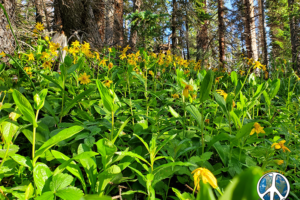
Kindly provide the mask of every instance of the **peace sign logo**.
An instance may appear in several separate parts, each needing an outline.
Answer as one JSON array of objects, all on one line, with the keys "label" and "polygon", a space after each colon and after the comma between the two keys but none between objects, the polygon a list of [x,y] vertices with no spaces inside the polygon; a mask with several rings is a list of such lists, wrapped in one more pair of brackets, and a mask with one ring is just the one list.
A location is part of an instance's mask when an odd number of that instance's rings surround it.
[{"label": "peace sign logo", "polygon": [[287,197],[290,191],[290,186],[288,181],[285,176],[279,173],[273,172],[266,174],[262,177],[260,179],[257,185],[257,190],[259,197],[263,200],[286,200]]}]

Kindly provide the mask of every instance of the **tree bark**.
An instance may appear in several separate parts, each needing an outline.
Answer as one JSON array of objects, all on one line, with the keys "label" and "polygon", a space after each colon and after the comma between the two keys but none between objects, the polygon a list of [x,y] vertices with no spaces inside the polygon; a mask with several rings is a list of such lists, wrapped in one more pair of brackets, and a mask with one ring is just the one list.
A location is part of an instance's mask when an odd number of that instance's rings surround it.
[{"label": "tree bark", "polygon": [[225,67],[225,30],[224,17],[223,0],[218,0],[218,13],[219,31],[219,60],[223,67],[224,69]]},{"label": "tree bark", "polygon": [[114,1],[116,0],[106,0],[106,33],[105,31],[106,44],[109,46],[113,45],[114,41],[114,22],[115,6]]},{"label": "tree bark", "polygon": [[62,21],[60,11],[59,0],[54,0],[54,24],[55,28],[54,28],[55,30],[62,25]]},{"label": "tree bark", "polygon": [[[289,23],[290,21],[290,32],[291,36],[292,54],[292,59],[293,67],[294,71],[300,70],[299,67],[299,62],[297,54],[297,48],[298,44],[296,30],[296,23],[295,16],[290,16]],[[288,5],[291,13],[293,13],[294,9],[294,0],[288,0]]]},{"label": "tree bark", "polygon": [[266,37],[266,26],[265,19],[264,4],[264,0],[258,0],[260,3],[260,13],[261,13],[260,17],[260,21],[261,27],[260,26],[261,32],[261,40],[262,50],[263,64],[267,66],[268,66],[268,57]]},{"label": "tree bark", "polygon": [[[3,50],[4,53],[9,54],[13,54],[15,45],[15,43],[13,35],[9,27],[9,24],[5,15],[2,9],[0,9],[0,54]],[[15,0],[0,0],[0,2],[4,7],[8,15],[10,21],[12,25],[14,25],[15,15]],[[5,62],[9,59],[6,57],[7,58],[2,58],[4,61]]]},{"label": "tree bark", "polygon": [[34,0],[35,4],[36,12],[36,23],[38,23],[38,22],[42,24],[43,24],[43,18],[45,17],[43,13],[44,13],[43,8],[41,1],[42,0]]},{"label": "tree bark", "polygon": [[[99,28],[96,21],[93,10],[93,4],[92,0],[81,1],[65,0],[58,0],[58,4],[62,22],[63,30],[68,38],[73,35],[77,35],[84,41],[89,42],[92,48],[99,48],[103,46],[103,43],[99,32]],[[78,39],[75,36],[72,40]]]},{"label": "tree bark", "polygon": [[189,43],[189,26],[188,22],[189,24],[188,16],[187,7],[188,1],[186,0],[185,3],[185,13],[186,11],[185,15],[186,19],[185,24],[186,28],[185,26],[186,30],[186,40],[187,56],[188,61],[190,58]]},{"label": "tree bark", "polygon": [[173,0],[173,4],[172,19],[172,53],[174,54],[176,53],[175,49],[176,51],[176,36],[177,38],[176,33],[176,18],[177,4],[176,0]]},{"label": "tree bark", "polygon": [[115,43],[119,46],[123,46],[124,42],[124,36],[123,19],[123,0],[115,0],[115,15],[114,38]]},{"label": "tree bark", "polygon": [[[130,37],[129,44],[131,48],[132,51],[135,51],[136,49],[136,45],[138,37],[136,28],[136,24],[134,25],[132,25],[130,32]],[[140,0],[133,0],[133,12],[137,12],[136,11],[140,12],[142,1]]]},{"label": "tree bark", "polygon": [[245,4],[246,12],[245,11],[246,22],[245,27],[246,25],[246,39],[247,43],[248,57],[254,59],[254,61],[258,60],[257,46],[256,41],[256,35],[255,24],[254,11],[253,0],[245,0]]},{"label": "tree bark", "polygon": [[104,43],[106,43],[105,38],[105,26],[106,28],[105,21],[105,4],[104,0],[97,0],[99,1],[94,1],[94,6],[93,10],[95,18],[97,24],[99,29],[98,31],[103,42]]},{"label": "tree bark", "polygon": [[[203,24],[201,24],[200,28],[201,29],[197,31],[197,55],[196,59],[197,61],[204,57],[204,55],[206,51],[208,44],[208,20],[205,20]],[[207,4],[206,0],[204,0],[204,6],[205,14],[207,11]]]}]

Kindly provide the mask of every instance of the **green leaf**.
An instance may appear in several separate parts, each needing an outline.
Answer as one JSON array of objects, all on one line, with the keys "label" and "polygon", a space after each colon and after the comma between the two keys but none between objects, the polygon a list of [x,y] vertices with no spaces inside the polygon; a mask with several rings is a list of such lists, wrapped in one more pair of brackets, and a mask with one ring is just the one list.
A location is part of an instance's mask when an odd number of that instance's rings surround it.
[{"label": "green leaf", "polygon": [[[10,145],[8,152],[8,156],[12,156],[13,155],[17,152],[18,152],[19,148],[19,146],[15,145]],[[7,150],[8,149],[0,149],[0,158],[4,158],[5,154]]]},{"label": "green leaf", "polygon": [[73,177],[67,174],[59,173],[61,174],[54,175],[52,178],[52,180],[50,184],[50,189],[55,193],[59,190],[63,189],[71,184],[73,180]]},{"label": "green leaf", "polygon": [[114,111],[113,110],[113,100],[109,93],[108,89],[104,86],[103,86],[102,82],[99,81],[101,80],[97,80],[96,82],[98,89],[100,93],[101,98],[103,102],[105,108],[110,112]]},{"label": "green leaf", "polygon": [[[66,164],[66,169],[72,174],[79,179],[83,187],[85,193],[87,193],[86,187],[85,180],[82,174],[81,170],[77,164],[73,161],[70,161],[70,163]],[[59,151],[51,150],[51,152],[56,159],[62,164],[66,163],[65,162],[65,161],[69,161],[70,158],[65,155]],[[54,172],[54,176],[56,173],[56,169]],[[86,154],[86,152],[83,153]],[[60,166],[57,168],[58,169]],[[62,172],[61,170],[60,172]]]},{"label": "green leaf", "polygon": [[[224,193],[223,196],[221,196],[219,200],[226,200],[237,199],[250,200],[259,199],[259,197],[257,193],[257,184],[259,180],[263,174],[260,168],[256,167],[252,168],[247,169],[237,176],[235,176],[231,182],[226,188]],[[246,190],[244,189],[247,188]]]},{"label": "green leaf", "polygon": [[224,115],[225,115],[227,119],[229,118],[228,113],[227,106],[226,108],[226,103],[223,97],[217,93],[216,92],[212,93],[214,94],[217,104],[221,107],[221,111],[222,110]]},{"label": "green leaf", "polygon": [[236,136],[236,140],[238,140],[242,138],[247,135],[250,135],[251,130],[255,127],[253,127],[254,123],[253,121],[253,123],[249,123],[243,126],[239,131]]},{"label": "green leaf", "polygon": [[[97,195],[86,195],[80,198],[82,199],[79,200],[111,200],[112,198],[108,196],[104,196],[100,197]],[[124,194],[123,192],[122,195]]]},{"label": "green leaf", "polygon": [[122,172],[121,171],[120,167],[116,165],[112,165],[112,166],[108,168],[98,175],[98,180],[100,184],[99,185],[99,194],[101,197],[104,193],[104,191],[109,182],[118,174]]},{"label": "green leaf", "polygon": [[270,98],[267,92],[265,91],[263,91],[263,94],[266,102],[268,106],[269,108],[271,104]]},{"label": "green leaf", "polygon": [[84,129],[82,126],[74,126],[69,128],[68,128],[61,131],[57,134],[48,140],[36,151],[34,161],[33,159],[34,164],[38,158],[46,151],[61,141],[62,141],[70,137],[71,137]]},{"label": "green leaf", "polygon": [[150,163],[141,156],[132,152],[116,152],[116,154],[120,155],[129,156],[140,159],[141,160],[148,164],[150,166],[151,166]]},{"label": "green leaf", "polygon": [[44,105],[45,101],[45,99],[47,95],[48,90],[47,89],[43,89],[43,90],[39,92],[40,93],[34,95],[34,107],[36,110],[40,110]]},{"label": "green leaf", "polygon": [[186,109],[194,118],[197,122],[199,124],[200,128],[204,126],[203,120],[202,116],[196,107],[192,105],[190,105],[186,107]]},{"label": "green leaf", "polygon": [[3,137],[6,142],[6,144],[10,144],[12,139],[12,138],[17,131],[19,127],[14,123],[9,121],[4,121],[6,122],[1,123],[1,127],[2,131],[1,129],[2,135]]},{"label": "green leaf", "polygon": [[65,200],[80,200],[83,195],[84,195],[82,191],[79,189],[75,187],[71,186],[68,187],[60,190],[59,190],[55,193],[57,196]]},{"label": "green leaf", "polygon": [[157,149],[155,153],[155,157],[156,155],[169,141],[174,139],[177,135],[176,133],[175,135],[171,135],[169,138],[165,139],[163,143],[157,147]]},{"label": "green leaf", "polygon": [[28,167],[31,172],[33,169],[32,162],[29,157],[25,157],[21,155],[17,154],[13,154],[15,155],[11,155],[11,158],[16,161],[16,162],[22,166]]},{"label": "green leaf", "polygon": [[142,142],[150,154],[150,149],[148,145],[142,138],[135,134],[132,134],[135,136]]},{"label": "green leaf", "polygon": [[66,107],[64,109],[62,113],[62,117],[66,115],[70,110],[72,108],[83,98],[88,95],[92,93],[93,91],[94,93],[94,88],[90,88],[92,89],[87,90],[82,93],[81,93],[77,96],[70,102],[66,103]]},{"label": "green leaf", "polygon": [[42,195],[34,199],[37,200],[53,200],[54,199],[54,195],[52,191],[49,191],[42,194]]},{"label": "green leaf", "polygon": [[237,73],[234,71],[232,71],[231,74],[231,78],[232,84],[233,82],[236,87],[238,83],[238,80]]},{"label": "green leaf", "polygon": [[178,166],[195,166],[194,164],[186,162],[172,162],[170,163],[164,164],[159,166],[154,169],[153,174],[155,174],[159,172],[161,170],[167,167]]},{"label": "green leaf", "polygon": [[143,77],[139,74],[137,74],[137,73],[133,71],[133,72],[130,73],[135,76],[141,81],[143,85],[145,85],[145,81]]},{"label": "green leaf", "polygon": [[33,176],[35,184],[37,188],[38,194],[41,194],[44,188],[48,187],[50,182],[50,178],[52,175],[52,173],[46,164],[41,163],[37,163],[34,168],[33,172]]},{"label": "green leaf", "polygon": [[[209,183],[204,184],[202,180],[200,182],[200,190],[197,195],[197,200],[216,200],[216,199],[212,190],[211,185],[210,187]],[[228,198],[227,200],[229,200]]]},{"label": "green leaf", "polygon": [[132,115],[131,117],[130,117],[123,123],[122,124],[118,131],[116,135],[112,141],[113,145],[114,144],[116,140],[120,135],[123,130],[127,124],[133,117]]},{"label": "green leaf", "polygon": [[270,99],[273,99],[276,95],[278,92],[280,88],[280,79],[276,79],[272,81],[270,88],[270,94],[269,92],[270,96]]},{"label": "green leaf", "polygon": [[26,189],[25,194],[25,200],[30,199],[32,197],[34,190],[34,189],[31,183],[30,183]]},{"label": "green leaf", "polygon": [[60,84],[54,80],[49,76],[39,73],[41,76],[53,83],[61,89],[62,92],[64,90]]},{"label": "green leaf", "polygon": [[29,122],[33,124],[34,127],[36,127],[38,126],[35,119],[35,115],[32,107],[28,100],[19,92],[19,91],[15,90],[13,92],[13,97],[14,101],[18,107],[19,110]]},{"label": "green leaf", "polygon": [[181,116],[170,106],[169,107],[169,111],[172,115],[173,117],[178,118]]},{"label": "green leaf", "polygon": [[214,74],[212,70],[209,70],[205,76],[203,81],[202,81],[200,90],[200,94],[199,98],[201,103],[202,103],[209,98],[209,94],[211,90],[213,82],[214,82]]},{"label": "green leaf", "polygon": [[104,170],[105,170],[108,165],[112,162],[112,157],[113,159],[114,154],[117,150],[117,148],[112,142],[105,138],[106,139],[101,139],[96,143],[98,152],[101,154],[101,157]]}]

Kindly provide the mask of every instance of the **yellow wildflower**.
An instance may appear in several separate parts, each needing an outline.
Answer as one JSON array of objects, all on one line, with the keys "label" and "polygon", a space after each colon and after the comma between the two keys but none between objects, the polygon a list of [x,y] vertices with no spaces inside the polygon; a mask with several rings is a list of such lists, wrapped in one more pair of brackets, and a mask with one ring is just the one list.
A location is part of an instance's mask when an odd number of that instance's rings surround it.
[{"label": "yellow wildflower", "polygon": [[79,82],[80,80],[81,84],[87,84],[91,82],[90,78],[89,80],[90,75],[87,75],[85,72],[83,75],[82,73],[78,79]]},{"label": "yellow wildflower", "polygon": [[217,77],[215,80],[216,83],[219,83],[219,80],[224,76],[219,76],[221,77]]},{"label": "yellow wildflower", "polygon": [[185,70],[184,73],[185,75],[189,73],[190,71],[189,70]]},{"label": "yellow wildflower", "polygon": [[64,51],[68,52],[68,46],[66,46],[63,48],[63,52]]},{"label": "yellow wildflower", "polygon": [[34,60],[34,55],[31,53],[27,55],[28,57],[29,62],[30,60]]},{"label": "yellow wildflower", "polygon": [[259,133],[264,133],[266,132],[262,129],[265,127],[261,127],[259,123],[255,122],[254,124],[254,128],[251,130],[250,135],[253,135],[256,131],[257,134],[257,138]]},{"label": "yellow wildflower", "polygon": [[103,82],[106,82],[103,84],[107,87],[110,87],[110,83],[111,84],[114,82],[110,80],[107,80]]},{"label": "yellow wildflower", "polygon": [[208,183],[214,188],[218,188],[217,181],[217,179],[215,177],[208,169],[204,168],[197,168],[190,174],[194,174],[194,183],[196,188],[197,186],[197,190],[200,190],[200,180],[202,179],[204,184]]},{"label": "yellow wildflower", "polygon": [[122,60],[127,58],[126,54],[122,54],[120,57],[121,61]]},{"label": "yellow wildflower", "polygon": [[0,54],[0,56],[5,57],[6,57],[6,54],[2,51]]},{"label": "yellow wildflower", "polygon": [[44,70],[45,69],[49,68],[47,69],[51,70],[51,65],[53,64],[49,61],[45,61],[42,66],[43,66]]},{"label": "yellow wildflower", "polygon": [[285,65],[286,63],[286,59],[283,59],[284,63]]},{"label": "yellow wildflower", "polygon": [[225,100],[226,100],[226,99],[228,95],[227,93],[220,89],[215,91],[217,92],[217,93],[223,96]]},{"label": "yellow wildflower", "polygon": [[183,82],[181,82],[185,84],[185,89],[184,87],[183,93],[184,97],[188,98],[189,94],[189,91],[193,91],[193,87],[190,85]]},{"label": "yellow wildflower", "polygon": [[111,70],[113,67],[113,63],[110,62],[108,65],[109,70]]},{"label": "yellow wildflower", "polygon": [[210,120],[209,119],[205,119],[205,123],[209,123]]},{"label": "yellow wildflower", "polygon": [[108,48],[109,52],[112,52],[112,48]]},{"label": "yellow wildflower", "polygon": [[109,61],[107,59],[103,58],[100,62],[99,64],[105,66],[106,66],[106,61]]},{"label": "yellow wildflower", "polygon": [[279,160],[275,161],[277,165],[281,165],[285,162],[282,160]]},{"label": "yellow wildflower", "polygon": [[40,58],[45,59],[46,59],[50,57],[50,55],[46,52],[42,52],[42,57]]},{"label": "yellow wildflower", "polygon": [[150,69],[149,74],[153,76],[154,76],[153,70],[152,72]]},{"label": "yellow wildflower", "polygon": [[246,71],[240,70],[240,75],[243,76],[245,72]]},{"label": "yellow wildflower", "polygon": [[179,98],[179,95],[177,94],[172,94],[172,96],[174,99]]},{"label": "yellow wildflower", "polygon": [[255,65],[253,69],[259,68],[260,69],[261,69],[261,65],[262,66],[260,62],[258,60],[257,62],[256,60]]},{"label": "yellow wildflower", "polygon": [[27,72],[28,72],[32,69],[29,67],[24,67],[23,69]]},{"label": "yellow wildflower", "polygon": [[80,45],[79,41],[77,40],[73,42],[72,41],[72,46],[75,47],[79,47]]},{"label": "yellow wildflower", "polygon": [[38,22],[35,27],[37,30],[42,31],[44,30],[44,28],[43,24],[42,24],[39,22]]},{"label": "yellow wildflower", "polygon": [[283,140],[278,143],[273,143],[271,147],[272,149],[274,145],[275,147],[275,149],[281,149],[281,147],[284,153],[286,149],[287,150],[290,152],[292,152],[283,144],[287,141]]},{"label": "yellow wildflower", "polygon": [[85,42],[82,46],[81,49],[83,52],[89,50],[90,50],[90,44]]}]

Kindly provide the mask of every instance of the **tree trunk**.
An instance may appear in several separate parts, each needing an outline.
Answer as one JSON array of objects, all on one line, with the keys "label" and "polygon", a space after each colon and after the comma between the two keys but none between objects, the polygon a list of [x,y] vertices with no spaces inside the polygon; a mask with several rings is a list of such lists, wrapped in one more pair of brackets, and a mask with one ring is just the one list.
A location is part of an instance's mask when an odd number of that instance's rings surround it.
[{"label": "tree trunk", "polygon": [[115,6],[114,1],[116,0],[106,0],[106,29],[105,33],[106,43],[109,47],[110,46],[114,44],[114,20],[115,10]]},{"label": "tree trunk", "polygon": [[186,19],[185,24],[186,28],[185,26],[186,30],[186,42],[187,53],[187,57],[188,61],[190,58],[189,43],[189,26],[188,22],[189,22],[188,18],[187,7],[188,1],[186,0],[185,3],[185,10],[186,14],[185,12],[186,16],[185,14]]},{"label": "tree trunk", "polygon": [[[130,37],[129,44],[131,48],[132,51],[135,51],[136,49],[136,45],[138,37],[137,35],[136,24],[132,26],[130,32],[131,32]],[[133,0],[133,12],[137,12],[136,11],[140,12],[140,10],[142,2],[141,0]]]},{"label": "tree trunk", "polygon": [[43,20],[44,16],[43,7],[41,1],[42,0],[34,0],[35,4],[36,12],[36,23],[38,23],[38,22],[42,24],[43,24]]},{"label": "tree trunk", "polygon": [[246,25],[246,32],[247,36],[246,37],[248,53],[248,57],[254,59],[254,61],[258,60],[257,46],[256,41],[256,35],[255,24],[254,11],[253,0],[245,0],[245,4],[246,12],[245,11],[246,22],[245,27]]},{"label": "tree trunk", "polygon": [[104,42],[102,43],[106,43],[105,38],[105,26],[106,28],[105,21],[105,4],[104,0],[99,0],[93,3],[95,4],[95,5],[93,9],[94,14],[95,18],[97,24],[99,29],[98,31],[100,35],[101,39]]},{"label": "tree trunk", "polygon": [[124,37],[123,20],[123,0],[115,0],[115,19],[114,36],[114,40],[118,46],[123,46],[124,42]]},{"label": "tree trunk", "polygon": [[[0,9],[0,54],[3,50],[4,53],[9,54],[13,54],[15,45],[15,43],[13,35],[9,27],[9,25],[6,17],[2,9]],[[0,0],[0,2],[4,7],[8,15],[10,21],[12,25],[14,25],[15,15],[15,0]],[[6,62],[8,58],[7,57],[5,58],[1,58],[5,61],[3,62]]]},{"label": "tree trunk", "polygon": [[55,28],[54,28],[55,30],[62,25],[62,21],[60,11],[59,0],[54,0],[54,24]]},{"label": "tree trunk", "polygon": [[223,68],[225,68],[225,32],[224,15],[223,4],[223,0],[218,0],[218,13],[219,31],[219,60],[222,65]]},{"label": "tree trunk", "polygon": [[176,37],[177,39],[176,34],[176,18],[177,4],[176,0],[173,0],[173,4],[172,19],[172,53],[175,54],[176,52],[175,53],[176,45]]},{"label": "tree trunk", "polygon": [[78,36],[77,38],[75,37],[71,40],[82,38],[82,40],[90,43],[92,48],[98,48],[102,47],[103,43],[99,32],[99,28],[96,21],[93,10],[93,5],[92,0],[81,1],[65,0],[58,0],[59,4],[59,9],[61,17],[63,30],[68,38],[74,34]]},{"label": "tree trunk", "polygon": [[[290,30],[291,36],[292,54],[292,59],[293,67],[294,71],[300,70],[299,67],[299,62],[297,54],[297,40],[296,23],[295,16],[290,16],[289,23],[290,21]],[[291,12],[292,14],[294,10],[294,0],[288,0],[288,5]]]},{"label": "tree trunk", "polygon": [[[208,43],[208,20],[205,20],[203,24],[202,23],[199,31],[197,31],[197,61],[204,57],[205,53],[207,49]],[[204,6],[205,14],[207,11],[207,4],[206,0],[204,0]]]},{"label": "tree trunk", "polygon": [[258,0],[260,3],[260,13],[261,13],[260,17],[260,21],[261,27],[260,26],[261,32],[261,40],[263,60],[263,64],[267,66],[268,66],[268,54],[267,50],[266,33],[266,26],[265,19],[264,4],[264,0]]}]

